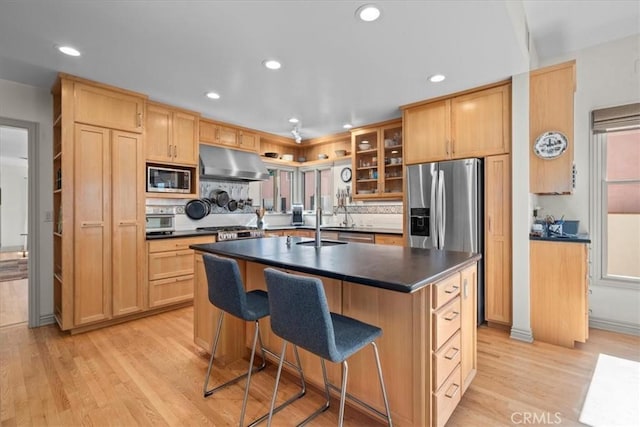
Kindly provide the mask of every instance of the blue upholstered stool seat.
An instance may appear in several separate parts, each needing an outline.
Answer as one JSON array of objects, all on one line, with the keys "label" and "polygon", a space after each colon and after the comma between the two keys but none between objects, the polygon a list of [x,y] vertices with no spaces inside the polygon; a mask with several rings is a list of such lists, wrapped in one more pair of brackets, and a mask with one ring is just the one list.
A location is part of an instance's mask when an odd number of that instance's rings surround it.
[{"label": "blue upholstered stool seat", "polygon": [[[320,357],[325,387],[326,403],[298,425],[303,425],[328,408],[330,403],[329,388],[331,387],[341,392],[339,416],[339,426],[343,424],[348,372],[348,365],[346,359],[369,344],[373,347],[386,414],[351,396],[353,400],[380,416],[387,419],[388,425],[392,427],[392,422],[377,349],[374,341],[382,335],[382,329],[346,316],[330,312],[322,282],[319,278],[290,274],[268,267],[264,272],[268,290],[272,332],[283,339],[281,358],[286,352],[287,342],[300,347]],[[326,374],[325,360],[342,363],[342,387],[338,388],[329,383]],[[272,421],[282,367],[281,361],[278,368],[269,417],[269,426]]]},{"label": "blue upholstered stool seat", "polygon": [[[208,368],[203,389],[204,397],[208,397],[223,388],[236,382],[245,377],[247,381],[239,422],[240,427],[244,427],[244,419],[252,373],[263,369],[266,364],[265,353],[269,353],[276,357],[273,353],[268,352],[262,345],[258,320],[269,315],[270,308],[267,291],[259,290],[245,292],[237,262],[233,259],[217,257],[206,253],[203,257],[208,287],[208,296],[210,303],[221,310],[212,347]],[[212,369],[225,312],[245,321],[251,321],[255,323],[255,330],[248,371],[212,389],[207,389]],[[298,355],[296,350],[295,355],[298,365],[294,367],[301,373],[301,391],[279,406],[276,411],[304,395],[306,390]],[[253,365],[256,349],[259,341],[262,355],[262,364],[255,369]],[[249,425],[253,426],[266,419],[269,414],[265,414]],[[234,338],[244,341],[245,337],[242,335]]]}]

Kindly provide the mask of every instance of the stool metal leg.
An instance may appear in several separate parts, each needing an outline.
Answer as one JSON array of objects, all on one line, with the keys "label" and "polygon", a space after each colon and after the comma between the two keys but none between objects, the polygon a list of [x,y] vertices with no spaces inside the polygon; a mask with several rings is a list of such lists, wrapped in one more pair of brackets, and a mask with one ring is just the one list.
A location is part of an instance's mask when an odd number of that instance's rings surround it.
[{"label": "stool metal leg", "polygon": [[325,387],[325,392],[326,400],[324,404],[313,413],[300,423],[296,426],[299,427],[303,426],[307,424],[320,414],[325,411],[330,407],[330,397],[329,384],[327,376],[325,360],[320,358],[323,376]]},{"label": "stool metal leg", "polygon": [[[264,349],[263,352],[263,357],[262,364],[256,368],[250,365],[250,370],[226,382],[211,389],[207,390],[207,388],[210,377],[219,339],[224,316],[225,312],[221,311],[219,318],[213,345],[212,346],[211,355],[203,389],[204,397],[208,397],[221,389],[237,382],[251,373],[261,371],[266,365],[266,359],[264,356]],[[261,343],[261,338],[259,334],[259,329],[256,325],[256,332]],[[254,345],[252,349],[252,354],[255,354],[255,338],[254,340]]]},{"label": "stool metal leg", "polygon": [[383,398],[387,417],[388,425],[390,427],[392,427],[392,423],[390,410],[387,395],[382,373],[381,365],[378,352],[377,345],[372,340],[371,344],[373,348],[376,361],[376,364]]},{"label": "stool metal leg", "polygon": [[[252,370],[255,355],[256,345],[258,341],[259,336],[259,323],[256,319],[255,324],[255,330],[252,348],[249,364],[249,368],[247,374],[247,379],[241,412],[239,423],[239,427],[243,427],[244,423],[244,419],[248,397],[251,379]],[[263,356],[263,366],[265,360]],[[262,350],[263,355],[264,357],[264,350]]]},{"label": "stool metal leg", "polygon": [[344,409],[346,397],[346,391],[348,375],[348,365],[346,359],[342,363],[342,375],[341,394],[340,398],[339,419],[339,427],[343,427]]},{"label": "stool metal leg", "polygon": [[278,367],[273,394],[268,417],[268,422],[267,427],[271,427],[272,420],[277,393],[280,378],[282,370],[283,363],[285,356],[287,341],[283,339],[283,344],[279,362]]}]

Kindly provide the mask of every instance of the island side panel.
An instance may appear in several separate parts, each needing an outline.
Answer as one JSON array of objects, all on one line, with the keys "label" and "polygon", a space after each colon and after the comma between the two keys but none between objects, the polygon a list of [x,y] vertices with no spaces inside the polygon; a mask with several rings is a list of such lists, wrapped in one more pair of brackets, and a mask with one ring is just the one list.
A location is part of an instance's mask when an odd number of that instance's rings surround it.
[{"label": "island side panel", "polygon": [[[423,426],[430,425],[430,412],[429,408],[431,359],[429,351],[430,345],[430,318],[429,314],[430,300],[430,286],[411,294],[401,293],[343,281],[343,314],[377,326],[383,329],[383,334],[377,341],[385,383],[394,424],[400,426]],[[349,392],[384,413],[384,407],[377,379],[376,365],[372,349],[365,349],[349,358]]]},{"label": "island side panel", "polygon": [[[210,353],[219,316],[220,310],[211,304],[208,298],[208,288],[202,253],[197,251],[194,255],[195,261],[194,313],[194,343]],[[224,364],[230,363],[243,357],[247,353],[243,338],[245,334],[245,322],[231,315],[225,315],[221,335],[216,353],[216,360]],[[243,282],[245,275],[245,261],[237,260]]]}]

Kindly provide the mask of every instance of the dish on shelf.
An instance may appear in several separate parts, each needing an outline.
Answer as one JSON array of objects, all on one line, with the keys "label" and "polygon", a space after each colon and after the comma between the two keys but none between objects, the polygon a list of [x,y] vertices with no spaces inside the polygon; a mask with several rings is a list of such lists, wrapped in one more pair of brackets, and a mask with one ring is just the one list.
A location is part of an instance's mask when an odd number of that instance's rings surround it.
[{"label": "dish on shelf", "polygon": [[301,156],[297,158],[297,161],[303,163],[301,162],[306,162],[306,157],[302,156]]},{"label": "dish on shelf", "polygon": [[337,157],[342,157],[346,155],[347,151],[345,150],[335,150],[335,153]]},{"label": "dish on shelf", "polygon": [[568,141],[565,135],[560,132],[552,131],[542,133],[536,140],[533,147],[534,152],[539,158],[546,159],[555,159],[565,152],[568,146]]},{"label": "dish on shelf", "polygon": [[317,158],[320,159],[328,159],[328,155],[324,154],[318,154]]},{"label": "dish on shelf", "polygon": [[265,157],[274,158],[278,158],[279,156],[279,154],[275,152],[265,152],[264,155]]},{"label": "dish on shelf", "polygon": [[283,154],[281,158],[286,161],[293,161],[293,154]]},{"label": "dish on shelf", "polygon": [[367,142],[362,142],[358,144],[358,148],[361,150],[368,150],[372,148],[371,144]]},{"label": "dish on shelf", "polygon": [[359,190],[358,189],[357,194],[371,194],[374,192],[371,190]]}]

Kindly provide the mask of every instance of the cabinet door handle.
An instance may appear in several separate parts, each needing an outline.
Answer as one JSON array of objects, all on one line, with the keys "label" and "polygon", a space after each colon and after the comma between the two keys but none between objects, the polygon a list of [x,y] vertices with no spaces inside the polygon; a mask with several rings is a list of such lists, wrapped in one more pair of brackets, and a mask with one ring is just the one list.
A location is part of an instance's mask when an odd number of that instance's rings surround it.
[{"label": "cabinet door handle", "polygon": [[81,222],[81,228],[101,227],[105,226],[103,221],[84,221],[86,222]]},{"label": "cabinet door handle", "polygon": [[177,146],[175,145],[173,145],[173,157],[176,158],[177,156]]},{"label": "cabinet door handle", "polygon": [[458,385],[454,383],[450,386],[445,394],[446,397],[449,398],[453,398],[457,393],[459,389],[459,385]]},{"label": "cabinet door handle", "polygon": [[465,299],[468,298],[468,280],[465,278],[463,281],[463,295]]},{"label": "cabinet door handle", "polygon": [[137,113],[137,126],[138,128],[142,127],[142,113],[140,112],[141,113]]},{"label": "cabinet door handle", "polygon": [[449,153],[449,144],[450,144],[449,140],[446,140],[446,154],[448,157]]},{"label": "cabinet door handle", "polygon": [[491,232],[491,218],[489,215],[488,220],[488,232]]},{"label": "cabinet door handle", "polygon": [[459,316],[460,313],[455,311],[451,311],[445,316],[444,317],[445,320],[450,321],[454,320],[455,319]]},{"label": "cabinet door handle", "polygon": [[171,157],[172,155],[171,156],[172,145],[168,145],[167,157]]},{"label": "cabinet door handle", "polygon": [[455,139],[452,139],[451,142],[451,152],[453,156],[455,153]]},{"label": "cabinet door handle", "polygon": [[133,220],[135,221],[120,221],[119,220],[118,225],[124,226],[122,225],[137,225],[137,221]]},{"label": "cabinet door handle", "polygon": [[220,128],[217,128],[216,131],[215,138],[219,143],[220,135]]},{"label": "cabinet door handle", "polygon": [[454,347],[452,347],[452,348],[448,350],[444,357],[448,360],[451,360],[455,358],[459,352],[459,349]]},{"label": "cabinet door handle", "polygon": [[448,288],[445,291],[445,293],[450,294],[455,292],[460,288],[456,285],[455,285]]}]

